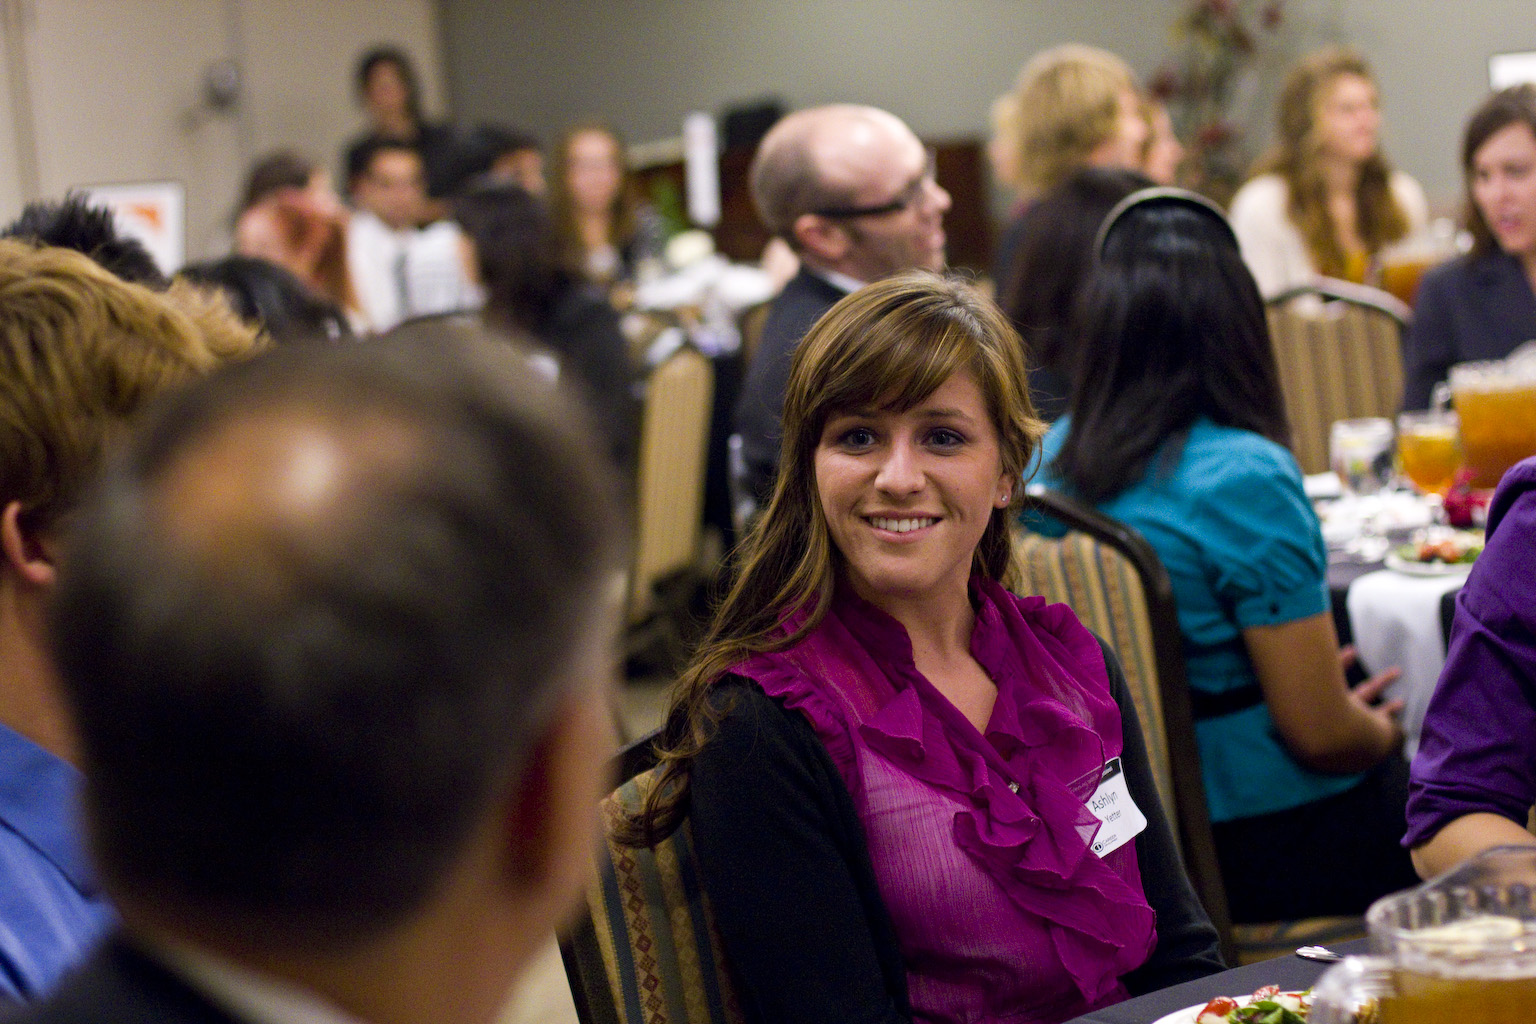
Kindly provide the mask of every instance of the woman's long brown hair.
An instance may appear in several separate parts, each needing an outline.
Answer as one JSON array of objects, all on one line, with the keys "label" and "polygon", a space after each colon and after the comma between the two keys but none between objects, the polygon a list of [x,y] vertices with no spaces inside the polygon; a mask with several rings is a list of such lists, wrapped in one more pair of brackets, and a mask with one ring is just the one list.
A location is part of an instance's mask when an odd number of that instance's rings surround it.
[{"label": "woman's long brown hair", "polygon": [[555,168],[548,181],[548,203],[560,241],[562,261],[571,272],[586,277],[586,257],[567,178],[571,146],[577,136],[590,133],[603,134],[613,141],[620,167],[620,184],[609,210],[609,242],[620,251],[636,235],[639,200],[633,177],[628,169],[626,144],[614,129],[600,121],[586,121],[573,126],[560,137],[555,152]]},{"label": "woman's long brown hair", "polygon": [[[826,421],[839,411],[876,405],[901,412],[917,406],[959,370],[972,372],[998,432],[1003,469],[1018,482],[1013,503],[993,513],[973,558],[973,571],[1008,585],[1012,580],[1011,526],[1044,426],[1034,415],[1028,392],[1022,342],[1000,309],[965,283],[925,272],[909,272],[866,287],[843,299],[817,322],[794,352],[784,407],[780,470],[771,499],[737,550],[733,583],[719,606],[704,640],[671,692],[666,723],[658,743],[661,773],[640,811],[614,832],[617,841],[647,847],[672,832],[689,810],[689,763],[712,737],[722,710],[712,700],[711,689],[731,668],[752,655],[789,648],[818,626],[827,612],[840,559],[828,532],[815,481],[814,458]],[[797,630],[786,632],[783,617],[799,610],[808,614]]]},{"label": "woman's long brown hair", "polygon": [[[1316,115],[1325,96],[1341,76],[1352,75],[1376,84],[1365,58],[1349,48],[1327,48],[1304,58],[1289,74],[1280,97],[1277,139],[1273,147],[1256,165],[1254,174],[1275,173],[1283,177],[1288,187],[1288,215],[1299,230],[1320,275],[1342,278],[1346,270],[1346,257],[1328,210],[1326,185],[1322,174]],[[1355,196],[1358,234],[1371,255],[1407,234],[1411,225],[1391,189],[1391,166],[1379,149],[1363,163]]]}]

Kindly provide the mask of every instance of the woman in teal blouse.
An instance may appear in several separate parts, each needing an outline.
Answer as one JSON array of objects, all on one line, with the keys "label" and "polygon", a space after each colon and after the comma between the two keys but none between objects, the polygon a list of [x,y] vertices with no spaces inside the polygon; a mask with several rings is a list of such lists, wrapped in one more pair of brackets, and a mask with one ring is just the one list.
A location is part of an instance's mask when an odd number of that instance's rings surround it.
[{"label": "woman in teal blouse", "polygon": [[1293,456],[1261,300],[1223,215],[1197,195],[1151,188],[1130,197],[1108,216],[1100,234],[1098,263],[1078,312],[1079,341],[1070,414],[1055,424],[1044,442],[1041,480],[1138,529],[1158,553],[1173,583],[1191,686],[1204,783],[1234,920],[1249,922],[1359,912],[1375,897],[1413,883],[1411,864],[1399,846],[1407,788],[1396,702],[1374,703],[1395,672],[1347,689],[1327,599],[1325,549]]}]

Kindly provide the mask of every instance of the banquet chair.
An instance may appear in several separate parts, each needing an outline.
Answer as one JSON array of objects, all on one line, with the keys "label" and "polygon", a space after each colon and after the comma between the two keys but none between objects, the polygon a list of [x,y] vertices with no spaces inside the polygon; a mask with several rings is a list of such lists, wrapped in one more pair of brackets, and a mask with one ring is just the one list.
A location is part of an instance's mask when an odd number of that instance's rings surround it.
[{"label": "banquet chair", "polygon": [[749,307],[739,315],[738,322],[741,338],[741,349],[744,367],[750,365],[758,347],[771,306],[771,301],[766,301]]},{"label": "banquet chair", "polygon": [[630,650],[678,647],[694,584],[702,579],[703,503],[714,382],[712,364],[698,349],[684,343],[649,373],[645,384],[635,497],[635,541],[626,599]]},{"label": "banquet chair", "polygon": [[1337,419],[1395,415],[1403,395],[1402,336],[1411,310],[1387,291],[1326,278],[1286,291],[1265,305],[1296,457],[1305,474],[1328,470],[1330,426]]},{"label": "banquet chair", "polygon": [[1044,536],[1027,528],[1015,531],[1014,554],[1023,592],[1067,604],[1087,627],[1103,638],[1120,658],[1146,740],[1161,800],[1175,829],[1190,880],[1220,935],[1223,955],[1230,965],[1253,963],[1289,953],[1300,945],[1344,942],[1365,936],[1364,921],[1356,917],[1324,917],[1249,924],[1232,924],[1206,805],[1175,600],[1167,573],[1151,546],[1135,529],[1073,499],[1035,485],[1026,496],[1024,526],[1052,520],[1067,528],[1063,537]]},{"label": "banquet chair", "polygon": [[560,938],[560,948],[580,1024],[739,1024],[744,1020],[721,950],[721,943],[709,902],[700,885],[690,827],[686,821],[653,848],[634,849],[618,845],[610,836],[620,814],[638,807],[656,778],[654,746],[656,731],[623,748],[616,757],[616,775],[623,783],[600,805],[605,837],[596,854],[597,870],[578,921]]}]

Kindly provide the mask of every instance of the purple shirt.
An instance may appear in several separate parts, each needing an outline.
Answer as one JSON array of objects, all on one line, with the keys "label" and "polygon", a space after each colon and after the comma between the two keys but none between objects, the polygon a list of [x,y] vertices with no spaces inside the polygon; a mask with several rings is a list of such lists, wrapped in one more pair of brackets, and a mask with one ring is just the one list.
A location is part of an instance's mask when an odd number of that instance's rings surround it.
[{"label": "purple shirt", "polygon": [[973,583],[978,609],[970,650],[998,687],[987,729],[980,731],[916,669],[907,633],[897,621],[841,588],[825,620],[792,649],[752,657],[733,669],[808,718],[850,791],[867,839],[876,880],[896,930],[915,1018],[936,1021],[1061,1021],[1126,997],[1118,977],[1144,963],[1155,944],[1154,916],[1143,895],[1133,842],[1098,858],[1088,848],[1100,824],[1086,806],[1106,761],[1122,751],[1121,719],[1111,695],[1100,647],[1065,606],[1013,596],[992,582]]},{"label": "purple shirt", "polygon": [[1519,463],[1505,474],[1489,508],[1487,544],[1457,599],[1446,664],[1427,710],[1419,751],[1412,764],[1404,846],[1413,847],[1428,840],[1453,819],[1475,812],[1497,813],[1523,826],[1536,797],[1536,457]]}]

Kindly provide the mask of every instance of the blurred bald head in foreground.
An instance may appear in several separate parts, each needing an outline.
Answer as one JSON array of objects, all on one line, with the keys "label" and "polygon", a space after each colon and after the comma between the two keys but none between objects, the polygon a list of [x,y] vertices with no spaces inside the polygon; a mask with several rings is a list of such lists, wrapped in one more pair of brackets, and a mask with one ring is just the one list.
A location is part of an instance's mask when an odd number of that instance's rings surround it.
[{"label": "blurred bald head in foreground", "polygon": [[438,324],[364,346],[279,350],[179,394],[147,422],[78,517],[53,618],[59,663],[81,740],[92,848],[125,927],[34,1020],[114,1020],[130,1005],[150,1020],[202,1021],[216,1004],[251,1022],[338,1017],[377,1024],[479,1024],[492,1018],[523,965],[570,910],[586,874],[610,741],[607,696],[615,622],[613,489],[585,445],[577,413],[526,369],[517,349]]}]

